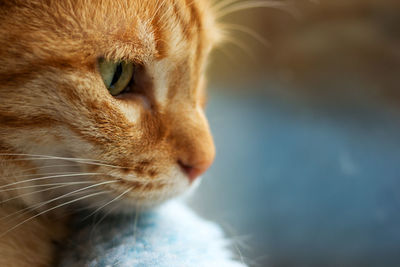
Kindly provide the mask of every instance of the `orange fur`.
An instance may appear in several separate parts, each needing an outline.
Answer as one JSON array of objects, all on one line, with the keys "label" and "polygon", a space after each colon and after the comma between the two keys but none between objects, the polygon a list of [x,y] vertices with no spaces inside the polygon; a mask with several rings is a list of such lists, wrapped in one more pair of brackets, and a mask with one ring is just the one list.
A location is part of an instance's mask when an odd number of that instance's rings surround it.
[{"label": "orange fur", "polygon": [[[0,0],[0,124],[0,200],[6,201],[0,207],[0,217],[31,206],[33,210],[16,219],[12,217],[0,222],[0,266],[50,266],[54,252],[50,240],[60,238],[63,220],[55,227],[54,214],[63,207],[45,212],[74,199],[82,198],[77,204],[96,208],[104,206],[119,211],[129,211],[138,206],[151,206],[183,192],[191,185],[180,163],[203,170],[213,161],[215,151],[208,124],[203,111],[204,101],[204,71],[207,55],[219,36],[207,1],[175,0],[110,0],[106,1],[74,0],[49,1],[45,0]],[[112,60],[128,60],[138,66],[135,75],[136,93],[128,97],[114,97],[109,94],[98,71],[97,61],[100,57]],[[76,184],[51,190],[34,191],[63,182]],[[100,183],[96,188],[80,190],[89,184],[78,185],[77,182]],[[77,190],[77,196],[70,194],[73,190]],[[122,197],[111,204],[112,199]],[[68,176],[72,171],[78,175]],[[20,245],[31,241],[31,245]]]}]

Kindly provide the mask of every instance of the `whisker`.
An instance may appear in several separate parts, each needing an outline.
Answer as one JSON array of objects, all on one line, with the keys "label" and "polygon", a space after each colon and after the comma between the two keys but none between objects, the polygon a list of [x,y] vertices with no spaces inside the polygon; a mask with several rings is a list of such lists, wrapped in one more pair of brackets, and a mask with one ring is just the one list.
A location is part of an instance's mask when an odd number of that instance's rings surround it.
[{"label": "whisker", "polygon": [[39,157],[26,157],[26,158],[10,159],[1,160],[0,162],[16,162],[32,160],[50,160],[53,158]]},{"label": "whisker", "polygon": [[13,161],[34,160],[61,160],[79,163],[91,165],[103,166],[107,167],[116,168],[127,168],[121,166],[109,164],[106,162],[100,160],[90,159],[80,158],[62,157],[47,155],[34,154],[14,153],[0,153],[0,156],[21,156],[30,157],[32,158],[18,159],[4,160],[0,162],[9,161]]},{"label": "whisker", "polygon": [[[90,239],[92,240],[93,235],[95,232],[97,226],[112,212],[117,206],[115,206],[106,211],[100,219],[93,224],[92,225],[91,230],[89,236]],[[95,221],[95,216],[94,219]]]},{"label": "whisker", "polygon": [[227,36],[225,38],[224,36],[224,41],[227,41],[225,42],[230,43],[236,46],[240,49],[248,56],[254,60],[255,60],[255,57],[252,50],[247,46],[246,45],[246,44],[239,40],[231,38],[232,37]]},{"label": "whisker", "polygon": [[[25,209],[18,210],[5,216],[1,218],[0,217],[0,221],[6,220],[7,218],[10,218],[10,220],[15,220],[22,216],[30,211],[32,211],[35,207],[35,206],[39,205],[44,202],[41,202],[41,203],[24,208]],[[90,190],[86,192],[79,192],[72,194],[70,194],[74,196],[77,195],[84,193],[93,192],[99,192],[94,190]],[[16,216],[15,218],[11,218],[9,217]]]},{"label": "whisker", "polygon": [[16,179],[26,177],[38,176],[43,175],[55,175],[68,174],[83,173],[81,172],[74,172],[68,171],[70,172],[57,172],[41,173],[36,173],[24,174],[16,176],[9,176],[14,178]]},{"label": "whisker", "polygon": [[221,52],[224,56],[228,57],[226,58],[232,62],[232,63],[237,64],[238,64],[238,61],[230,54],[226,51],[226,49],[219,46],[217,46],[216,45],[215,50]]},{"label": "whisker", "polygon": [[282,1],[268,1],[256,0],[254,1],[245,1],[236,3],[227,7],[216,14],[217,19],[219,19],[226,16],[238,11],[246,10],[254,8],[263,8],[261,7],[269,8],[273,8],[287,12],[292,15],[296,17],[298,16],[298,12],[294,9],[289,6],[286,2]]},{"label": "whisker", "polygon": [[269,42],[263,37],[255,31],[247,27],[241,25],[233,24],[229,24],[225,23],[220,26],[223,28],[240,31],[241,32],[247,34],[255,39],[265,46],[269,46]]},{"label": "whisker", "polygon": [[100,166],[109,167],[117,169],[123,169],[127,168],[128,169],[132,169],[130,168],[114,165],[108,164],[97,162],[88,162],[78,161],[76,162],[90,165]]},{"label": "whisker", "polygon": [[51,159],[70,160],[81,160],[86,161],[84,160],[90,161],[101,162],[98,160],[91,159],[79,158],[61,157],[49,155],[36,154],[20,153],[0,153],[0,156],[23,156],[32,157],[47,158]]},{"label": "whisker", "polygon": [[62,195],[52,199],[40,204],[39,206],[35,206],[34,208],[37,208],[42,207],[42,206],[47,204],[58,200],[69,196],[72,194],[79,192],[102,185],[112,183],[118,182],[115,180],[113,181],[108,181],[97,183],[93,185],[88,186],[83,188],[78,189],[68,193]]},{"label": "whisker", "polygon": [[69,201],[58,205],[54,207],[48,209],[28,218],[17,224],[1,234],[0,233],[0,237],[2,237],[11,231],[15,229],[25,223],[32,220],[37,217],[43,215],[43,214],[58,208],[87,198],[102,194],[107,193],[102,191],[103,192],[98,192],[94,193],[75,199]]},{"label": "whisker", "polygon": [[104,163],[99,162],[101,161],[92,161],[84,159],[64,158],[59,158],[41,157],[26,157],[28,158],[19,159],[15,159],[1,160],[0,162],[16,162],[20,161],[37,160],[61,160],[65,161],[78,163],[90,165],[101,166],[109,167],[114,168],[120,168],[118,169],[127,168],[125,167],[120,166]]},{"label": "whisker", "polygon": [[21,173],[26,173],[26,172],[39,170],[48,168],[63,167],[74,167],[78,165],[66,164],[58,164],[56,165],[51,165],[38,167],[26,169]]},{"label": "whisker", "polygon": [[[136,177],[130,177],[127,179],[122,179],[123,178],[119,175],[116,175],[111,173],[106,175],[109,176],[113,178],[116,178],[117,180],[121,180],[121,179],[124,181],[128,182],[133,181],[131,182],[138,181],[142,183],[144,183],[143,179],[140,179]],[[145,181],[148,182],[150,181]]]},{"label": "whisker", "polygon": [[57,185],[68,185],[81,184],[94,183],[94,181],[78,181],[76,182],[64,182],[54,183],[50,183],[35,185],[25,186],[13,188],[11,188],[0,190],[0,193],[3,192],[18,190],[32,188],[45,187]]},{"label": "whisker", "polygon": [[[249,264],[248,260],[244,258],[244,257],[241,251],[240,247],[244,247],[244,245],[243,243],[239,243],[239,237],[235,232],[232,226],[231,227],[228,223],[222,222],[221,221],[221,226],[226,233],[227,233],[229,240],[233,241],[231,243],[231,244],[236,252],[240,260],[244,265]],[[248,236],[242,235],[244,236],[242,237],[250,237]]]},{"label": "whisker", "polygon": [[24,180],[15,182],[0,186],[0,189],[3,188],[18,184],[34,181],[50,179],[56,178],[67,177],[83,176],[88,175],[100,175],[103,173],[73,173],[75,174],[70,174],[54,175],[42,177],[29,179]]},{"label": "whisker", "polygon": [[81,182],[62,183],[48,184],[45,185],[48,186],[57,185],[52,187],[39,190],[36,191],[23,194],[11,198],[5,199],[7,200],[0,201],[0,204],[16,199],[26,196],[38,193],[56,189],[72,185],[88,183],[93,183],[95,182],[86,181],[88,182],[83,181]]},{"label": "whisker", "polygon": [[83,221],[87,219],[99,211],[103,208],[112,203],[116,201],[122,197],[130,191],[133,189],[131,188],[129,188],[122,193],[116,197],[114,198],[110,201],[109,201],[105,204],[101,206],[84,218],[81,220]]},{"label": "whisker", "polygon": [[26,157],[28,158],[16,159],[12,159],[4,160],[0,161],[1,162],[16,162],[20,161],[37,160],[61,160],[65,161],[78,163],[92,165],[104,166],[108,167],[117,168],[123,168],[125,167],[115,165],[107,164],[99,162],[92,162],[88,160],[79,159],[67,158],[58,158],[38,157]]},{"label": "whisker", "polygon": [[21,212],[22,212],[22,214],[31,210],[39,208],[45,205],[58,200],[69,196],[75,193],[92,188],[105,184],[119,182],[116,180],[112,180],[114,181],[107,181],[99,183],[82,188],[78,189],[73,191],[54,198],[25,208],[13,213],[7,215],[0,219],[1,220],[5,219],[13,215],[15,215]]},{"label": "whisker", "polygon": [[236,2],[241,1],[239,0],[225,0],[221,1],[213,5],[212,8],[214,10],[217,12],[220,11],[227,6],[228,6]]}]

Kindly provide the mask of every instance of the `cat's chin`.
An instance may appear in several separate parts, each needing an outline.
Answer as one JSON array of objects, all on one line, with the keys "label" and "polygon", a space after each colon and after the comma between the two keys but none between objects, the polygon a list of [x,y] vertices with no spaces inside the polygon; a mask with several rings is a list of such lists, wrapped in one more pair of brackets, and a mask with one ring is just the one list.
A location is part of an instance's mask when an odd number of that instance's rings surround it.
[{"label": "cat's chin", "polygon": [[130,190],[127,188],[113,188],[110,193],[104,194],[86,199],[83,200],[80,204],[83,208],[87,207],[94,212],[97,212],[107,214],[131,214],[137,212],[156,208],[169,200],[179,198],[185,198],[193,192],[200,182],[200,178],[192,183],[188,183],[186,177],[178,177],[182,179],[174,178],[178,180],[162,190],[157,190],[143,194],[143,192],[135,192],[135,189]]},{"label": "cat's chin", "polygon": [[123,200],[118,203],[116,203],[111,207],[107,207],[103,209],[102,213],[107,214],[113,215],[124,214],[131,214],[144,211],[155,209],[167,202],[172,200],[173,199],[178,198],[176,197],[172,197],[167,199],[159,200],[153,200],[139,201],[141,202],[135,201],[131,201]]},{"label": "cat's chin", "polygon": [[144,201],[140,201],[132,199],[125,199],[120,202],[116,204],[114,208],[108,208],[106,212],[113,214],[129,214],[134,213],[138,211],[143,211],[153,209],[158,207],[171,200],[184,201],[192,195],[196,190],[201,183],[201,179],[198,179],[188,186],[181,192],[174,195],[170,195],[163,198],[155,199],[148,199]]},{"label": "cat's chin", "polygon": [[135,213],[139,211],[144,211],[157,208],[167,202],[172,201],[170,200],[184,201],[192,195],[196,190],[200,184],[202,179],[200,178],[188,185],[182,188],[180,192],[176,192],[173,194],[167,194],[163,193],[163,195],[158,198],[151,198],[143,199],[139,200],[134,198],[125,198],[120,201],[116,202],[114,205],[104,208],[103,212],[110,214],[130,214]]},{"label": "cat's chin", "polygon": [[[94,211],[92,212],[97,212],[105,214],[115,215],[122,214],[130,214],[138,212],[143,211],[154,209],[158,207],[166,202],[170,201],[170,200],[179,198],[182,196],[170,196],[168,197],[164,197],[156,199],[140,199],[140,200],[132,198],[133,199],[127,198],[120,200],[115,201],[106,206],[91,203],[80,203],[85,206],[88,204],[91,208],[89,209]],[[108,201],[106,202],[112,201],[113,197],[109,196],[107,199],[103,197],[101,202]]]}]

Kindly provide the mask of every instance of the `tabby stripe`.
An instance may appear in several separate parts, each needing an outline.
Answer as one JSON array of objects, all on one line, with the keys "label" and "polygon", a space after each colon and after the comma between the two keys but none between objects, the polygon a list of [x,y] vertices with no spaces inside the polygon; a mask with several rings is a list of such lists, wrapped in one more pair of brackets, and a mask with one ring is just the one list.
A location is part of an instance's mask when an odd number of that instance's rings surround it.
[{"label": "tabby stripe", "polygon": [[[2,162],[2,160],[8,160],[21,159],[21,156],[16,155],[22,153],[13,147],[0,140],[0,152],[4,155],[0,155],[0,165]],[[26,160],[16,160],[18,161],[7,162],[7,164],[11,164],[16,165],[27,168],[32,168],[36,167],[31,163],[33,162]],[[5,185],[6,180],[2,179],[0,179],[0,183],[1,185]],[[0,200],[4,200],[1,197],[0,195]]]},{"label": "tabby stripe", "polygon": [[191,0],[186,0],[186,3],[189,8],[191,20],[190,21],[190,27],[193,27],[194,24],[197,24],[197,26],[200,30],[202,24],[201,21],[200,15],[198,10],[195,4],[195,1]]},{"label": "tabby stripe", "polygon": [[20,87],[24,84],[33,79],[33,78],[36,74],[37,71],[31,68],[30,69],[26,69],[13,72],[8,71],[3,73],[0,73],[0,82],[2,86],[3,87],[7,87],[11,86],[16,87]]},{"label": "tabby stripe", "polygon": [[170,100],[177,94],[178,90],[182,84],[182,73],[185,73],[184,69],[187,68],[189,68],[187,61],[185,61],[185,62],[178,65],[177,67],[171,75],[170,74],[169,81],[169,85],[167,97],[169,101]]},{"label": "tabby stripe", "polygon": [[157,14],[153,17],[151,25],[153,26],[153,28],[154,40],[156,44],[156,51],[157,55],[156,58],[158,59],[162,59],[166,57],[167,55],[167,47],[165,42],[164,39],[163,27],[159,19],[160,16]]},{"label": "tabby stripe", "polygon": [[[186,0],[187,5],[189,6],[191,18],[191,22],[197,24],[198,35],[197,36],[197,44],[194,62],[194,66],[199,66],[200,62],[199,62],[202,57],[203,57],[202,53],[203,49],[203,37],[204,32],[203,31],[203,27],[199,10],[195,3],[195,1],[191,0]],[[196,89],[197,88],[199,81],[199,77],[197,73],[196,73],[194,77],[192,77],[192,84],[194,84]]]},{"label": "tabby stripe", "polygon": [[177,5],[179,4],[175,2],[173,3],[174,13],[175,17],[177,21],[180,25],[183,34],[186,39],[189,40],[191,39],[190,24],[185,21],[182,9]]},{"label": "tabby stripe", "polygon": [[57,124],[58,124],[58,121],[49,116],[45,115],[39,115],[24,117],[19,116],[7,115],[4,113],[0,113],[0,125],[3,126],[17,128],[29,128],[27,127],[44,128],[52,127]]}]

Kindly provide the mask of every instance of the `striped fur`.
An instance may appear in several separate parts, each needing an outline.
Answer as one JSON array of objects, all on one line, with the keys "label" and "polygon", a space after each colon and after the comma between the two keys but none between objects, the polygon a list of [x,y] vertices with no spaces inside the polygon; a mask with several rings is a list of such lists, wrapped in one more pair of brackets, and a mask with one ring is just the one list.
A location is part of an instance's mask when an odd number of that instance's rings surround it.
[{"label": "striped fur", "polygon": [[[102,208],[114,211],[129,211],[133,208],[151,206],[181,193],[190,187],[191,183],[177,162],[182,161],[191,166],[210,166],[214,156],[214,146],[204,111],[204,71],[208,54],[220,37],[208,2],[203,0],[59,0],[0,0],[0,202],[0,217],[33,206],[21,216],[0,219],[0,266],[50,266],[54,253],[51,240],[62,238],[64,220],[55,220],[58,209],[51,209],[79,197],[78,205],[97,209]],[[138,66],[135,76],[137,94],[127,97],[112,97],[105,87],[98,71],[97,60],[101,57],[114,60],[130,60]],[[53,190],[43,190],[50,183],[71,183],[71,186],[61,186]],[[103,184],[78,192],[88,184],[78,185],[79,182]],[[31,246],[17,245],[29,241]],[[67,194],[78,189],[77,195]]]}]

